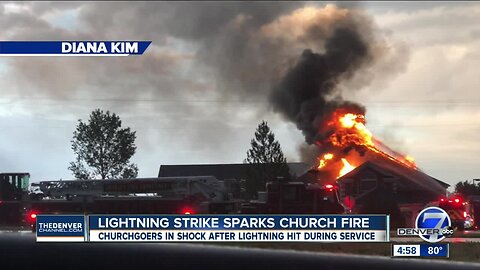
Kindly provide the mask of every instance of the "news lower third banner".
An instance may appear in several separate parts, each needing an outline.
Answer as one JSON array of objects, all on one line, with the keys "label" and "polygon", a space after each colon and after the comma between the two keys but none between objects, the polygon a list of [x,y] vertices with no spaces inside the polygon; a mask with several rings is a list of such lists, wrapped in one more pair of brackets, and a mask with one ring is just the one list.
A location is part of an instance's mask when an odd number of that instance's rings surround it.
[{"label": "news lower third banner", "polygon": [[47,216],[39,215],[37,219],[37,242],[54,241],[116,242],[389,242],[389,215],[383,215],[99,215],[77,216]]},{"label": "news lower third banner", "polygon": [[118,56],[141,55],[145,52],[151,43],[151,41],[0,41],[0,56]]}]

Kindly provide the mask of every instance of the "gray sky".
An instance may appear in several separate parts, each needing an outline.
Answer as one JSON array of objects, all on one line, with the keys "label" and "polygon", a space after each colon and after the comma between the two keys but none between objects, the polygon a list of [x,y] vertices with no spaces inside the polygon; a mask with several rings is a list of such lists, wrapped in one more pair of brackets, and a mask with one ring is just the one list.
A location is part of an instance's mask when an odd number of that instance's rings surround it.
[{"label": "gray sky", "polygon": [[[0,172],[29,171],[33,181],[73,178],[67,168],[74,157],[69,144],[78,118],[85,119],[94,108],[116,111],[126,125],[137,131],[137,152],[133,160],[139,165],[139,177],[157,176],[159,164],[212,163],[243,162],[256,126],[262,120],[268,120],[290,162],[299,160],[298,148],[305,140],[293,123],[289,123],[273,112],[266,99],[271,78],[278,74],[307,47],[313,46],[309,40],[291,40],[304,23],[311,23],[303,17],[326,7],[319,3],[257,2],[139,2],[73,2],[47,2],[19,3],[0,3],[0,40],[153,40],[144,56],[110,58],[86,57],[0,57]],[[367,107],[367,127],[381,140],[392,148],[413,156],[423,171],[450,184],[479,177],[480,147],[478,140],[480,132],[480,77],[477,69],[480,64],[480,3],[417,2],[369,2],[359,4],[341,3],[340,7],[358,9],[374,22],[375,33],[387,40],[392,52],[380,60],[365,84],[342,95],[346,99],[361,103]],[[356,84],[346,82],[345,88],[355,88]],[[300,27],[288,26],[293,22]]]}]

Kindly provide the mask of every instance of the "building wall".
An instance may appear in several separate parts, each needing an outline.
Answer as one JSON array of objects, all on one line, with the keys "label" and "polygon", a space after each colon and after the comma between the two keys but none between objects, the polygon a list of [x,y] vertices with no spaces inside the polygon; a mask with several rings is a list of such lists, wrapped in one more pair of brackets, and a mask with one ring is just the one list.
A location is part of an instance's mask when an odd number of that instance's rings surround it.
[{"label": "building wall", "polygon": [[341,200],[344,200],[346,196],[350,196],[356,199],[377,188],[380,181],[396,194],[398,190],[398,186],[396,182],[398,178],[391,176],[386,177],[377,172],[373,170],[362,170],[348,178],[342,178],[339,182],[339,196]]},{"label": "building wall", "polygon": [[365,208],[364,201],[376,201],[370,197],[379,195],[376,191],[382,182],[382,188],[386,188],[390,191],[400,210],[402,216],[405,226],[410,227],[414,226],[415,220],[417,215],[424,207],[427,203],[438,199],[436,195],[429,190],[421,190],[417,188],[411,188],[407,189],[402,185],[400,185],[401,181],[408,181],[400,176],[392,175],[387,175],[367,167],[357,173],[351,175],[347,178],[341,178],[339,181],[339,197],[342,202],[348,202],[346,199],[354,201],[352,212],[357,213]]},{"label": "building wall", "polygon": [[419,212],[423,209],[425,205],[423,203],[419,203],[415,204],[416,203],[411,203],[409,204],[400,204],[399,206],[405,221],[405,225],[407,228],[411,228],[415,227],[415,224],[416,218]]}]

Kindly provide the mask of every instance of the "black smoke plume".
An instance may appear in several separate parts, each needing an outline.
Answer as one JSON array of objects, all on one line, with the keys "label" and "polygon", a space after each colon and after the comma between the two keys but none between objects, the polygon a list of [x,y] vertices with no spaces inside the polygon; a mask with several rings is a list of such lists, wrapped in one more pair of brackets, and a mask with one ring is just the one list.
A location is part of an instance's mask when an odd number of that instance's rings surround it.
[{"label": "black smoke plume", "polygon": [[[365,114],[366,108],[360,104],[344,99],[338,86],[343,81],[352,78],[356,72],[370,65],[374,60],[371,40],[367,40],[370,34],[361,33],[362,29],[353,24],[341,25],[333,30],[331,36],[326,38],[323,52],[315,52],[310,49],[305,49],[297,62],[274,88],[270,97],[274,110],[280,113],[287,119],[295,123],[298,129],[302,131],[308,144],[319,144],[331,134],[334,130],[325,130],[327,123],[331,118],[332,113],[339,110],[357,114]],[[301,151],[304,159],[311,160],[310,155],[318,155],[318,151],[306,148]],[[313,31],[308,31],[313,34]]]}]

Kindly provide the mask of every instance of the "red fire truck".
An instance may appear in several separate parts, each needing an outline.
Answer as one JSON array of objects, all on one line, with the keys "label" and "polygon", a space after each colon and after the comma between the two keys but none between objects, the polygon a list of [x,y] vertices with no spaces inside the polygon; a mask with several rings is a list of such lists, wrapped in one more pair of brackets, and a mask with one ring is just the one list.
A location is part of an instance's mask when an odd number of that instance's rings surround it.
[{"label": "red fire truck", "polygon": [[36,184],[41,194],[38,200],[31,200],[23,202],[24,208],[24,222],[34,230],[37,214],[192,214],[199,213],[222,214],[235,213],[237,201],[231,200],[225,189],[224,183],[211,176],[197,176],[195,177],[168,177],[114,180],[83,180],[61,181],[44,181]]},{"label": "red fire truck", "polygon": [[292,182],[277,180],[267,183],[266,192],[258,192],[258,199],[242,205],[241,212],[251,214],[337,214],[344,213],[345,209],[339,202],[336,185],[328,184],[323,186],[316,184],[307,184],[303,182]]},{"label": "red fire truck", "polygon": [[[336,214],[344,212],[344,208],[339,202],[335,185],[328,185],[308,184],[283,180],[277,180],[267,183],[266,192],[259,192],[259,199],[248,202],[233,200],[226,190],[224,183],[211,176],[197,176],[193,177],[168,177],[133,179],[103,180],[43,181],[39,183],[32,183],[29,198],[20,198],[15,202],[16,208],[11,211],[16,216],[20,217],[20,225],[34,229],[37,215],[44,214],[202,214],[256,213],[261,214]],[[4,207],[7,202],[3,201]]]},{"label": "red fire truck", "polygon": [[429,203],[427,206],[436,206],[441,208],[445,210],[449,215],[453,227],[460,231],[474,229],[476,225],[474,221],[474,206],[470,200],[465,200],[460,194],[454,194],[448,197],[442,197],[437,201]]},{"label": "red fire truck", "polygon": [[22,201],[27,197],[30,174],[26,172],[21,172],[17,173],[0,173],[0,227],[5,227],[12,228],[16,226],[21,222],[22,218],[21,214],[22,205]]}]

